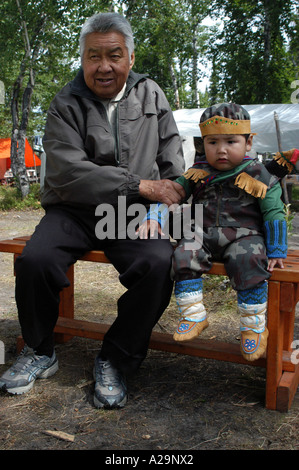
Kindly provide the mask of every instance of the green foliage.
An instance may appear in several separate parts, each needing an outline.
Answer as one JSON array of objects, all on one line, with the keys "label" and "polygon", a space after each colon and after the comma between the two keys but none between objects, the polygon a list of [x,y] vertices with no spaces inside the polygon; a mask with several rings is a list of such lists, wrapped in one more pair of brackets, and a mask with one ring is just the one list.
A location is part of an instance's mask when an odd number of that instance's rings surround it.
[{"label": "green foliage", "polygon": [[135,35],[136,52],[135,71],[147,74],[161,86],[174,109],[177,99],[175,92],[179,95],[180,107],[192,107],[197,106],[195,92],[199,82],[204,76],[205,51],[208,37],[208,28],[199,25],[207,15],[209,2],[205,0],[163,0],[136,0],[123,2],[127,6],[126,15],[130,21]]},{"label": "green foliage", "polygon": [[291,205],[291,210],[295,212],[299,212],[299,185],[297,184],[293,184],[292,187],[292,193],[291,202],[290,207]]},{"label": "green foliage", "polygon": [[[121,2],[110,0],[18,0],[22,11],[22,18],[17,7],[17,0],[3,0],[0,4],[0,79],[5,84],[5,105],[0,105],[0,137],[10,137],[12,126],[10,105],[13,87],[22,67],[24,67],[24,78],[20,92],[21,96],[28,82],[29,65],[34,67],[35,83],[31,106],[27,136],[43,134],[47,110],[54,95],[69,81],[73,78],[80,66],[78,41],[81,28],[86,19],[96,12],[119,11],[130,20],[134,33],[136,48],[135,71],[146,74],[158,82],[165,93],[172,107],[204,107],[217,101],[232,100],[245,104],[283,102],[289,102],[291,95],[290,83],[298,78],[299,50],[299,35],[298,0],[125,0]],[[211,87],[204,93],[198,93],[198,85],[210,72],[209,63],[212,64]],[[27,29],[30,46],[30,56],[26,56],[24,42],[24,23]],[[214,26],[203,26],[202,21],[209,17],[215,18]]]},{"label": "green foliage", "polygon": [[[113,2],[102,1],[52,0],[37,0],[33,2],[25,0],[19,0],[22,13],[22,18],[17,7],[16,0],[7,0],[0,3],[0,78],[5,84],[5,106],[0,108],[0,137],[10,137],[12,126],[10,111],[10,105],[14,83],[22,71],[24,75],[19,102],[22,103],[22,95],[29,79],[30,68],[32,68],[35,78],[35,86],[31,106],[29,125],[27,129],[27,136],[43,133],[47,110],[51,101],[56,93],[69,81],[73,78],[80,64],[79,57],[79,36],[82,25],[87,18],[99,10],[109,9]],[[30,47],[30,56],[25,52],[23,23],[26,25]]]},{"label": "green foliage", "polygon": [[299,201],[299,185],[295,185],[295,183],[292,188],[292,199],[295,201]]},{"label": "green foliage", "polygon": [[295,213],[291,211],[291,204],[284,204],[284,208],[285,220],[286,220],[288,236],[291,236],[293,232],[293,227],[292,222],[294,218]]},{"label": "green foliage", "polygon": [[214,0],[213,4],[216,17],[223,20],[223,28],[217,32],[210,50],[213,65],[212,96],[220,95],[225,100],[238,102],[243,104],[284,103],[290,102],[291,92],[290,85],[298,73],[298,1],[288,0],[248,0],[244,1],[236,0]]},{"label": "green foliage", "polygon": [[40,184],[32,184],[30,187],[30,191],[27,197],[22,199],[21,193],[16,187],[10,186],[0,186],[0,210],[5,211],[11,210],[16,209],[14,210],[36,209],[40,209]]}]

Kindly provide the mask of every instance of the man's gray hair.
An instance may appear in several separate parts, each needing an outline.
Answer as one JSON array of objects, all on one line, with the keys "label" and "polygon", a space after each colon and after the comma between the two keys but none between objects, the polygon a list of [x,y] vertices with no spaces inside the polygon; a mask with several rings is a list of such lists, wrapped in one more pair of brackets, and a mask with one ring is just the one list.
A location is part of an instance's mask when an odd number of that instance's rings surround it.
[{"label": "man's gray hair", "polygon": [[94,15],[88,19],[82,27],[79,41],[80,47],[80,51],[81,61],[84,53],[85,41],[86,35],[96,32],[102,33],[106,33],[112,31],[118,32],[122,34],[125,39],[125,43],[128,50],[129,58],[134,51],[134,42],[133,33],[130,24],[124,17],[117,13],[100,13]]}]

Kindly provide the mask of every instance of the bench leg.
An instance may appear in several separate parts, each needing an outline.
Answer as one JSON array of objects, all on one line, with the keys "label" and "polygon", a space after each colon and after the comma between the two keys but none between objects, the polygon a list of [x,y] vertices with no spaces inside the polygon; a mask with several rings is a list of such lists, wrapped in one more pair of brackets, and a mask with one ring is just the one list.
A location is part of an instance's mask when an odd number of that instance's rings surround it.
[{"label": "bench leg", "polygon": [[22,336],[21,335],[17,337],[16,347],[17,353],[17,354],[21,354],[20,353],[24,347],[25,343]]},{"label": "bench leg", "polygon": [[283,349],[286,351],[292,351],[292,343],[294,338],[294,334],[295,314],[296,304],[298,300],[298,285],[291,283],[286,282],[282,282],[280,292],[280,309],[282,313],[284,322],[284,340]]},{"label": "bench leg", "polygon": [[[72,265],[67,272],[67,276],[70,282],[70,285],[62,290],[60,294],[59,317],[62,317],[72,319],[74,318],[74,265]],[[65,343],[73,337],[69,335],[62,333],[55,333],[55,343]]]},{"label": "bench leg", "polygon": [[[299,300],[299,284],[286,283],[282,283],[281,290],[281,310],[283,310],[284,324],[284,344],[283,349],[287,351],[293,351],[292,343],[294,339],[294,327],[296,306]],[[290,408],[299,384],[299,366],[298,357],[296,353],[293,361],[295,368],[294,372],[284,371],[278,386],[277,395],[277,410],[284,412],[287,412]]]},{"label": "bench leg", "polygon": [[276,410],[277,400],[277,389],[282,376],[282,364],[283,342],[283,319],[280,313],[280,283],[275,281],[268,281],[268,320],[267,324],[269,332],[267,352],[266,379],[266,408]]},{"label": "bench leg", "polygon": [[288,412],[291,407],[293,400],[298,388],[299,384],[299,364],[297,364],[294,372],[284,372],[280,381],[277,391],[277,401],[276,410],[283,412]]}]

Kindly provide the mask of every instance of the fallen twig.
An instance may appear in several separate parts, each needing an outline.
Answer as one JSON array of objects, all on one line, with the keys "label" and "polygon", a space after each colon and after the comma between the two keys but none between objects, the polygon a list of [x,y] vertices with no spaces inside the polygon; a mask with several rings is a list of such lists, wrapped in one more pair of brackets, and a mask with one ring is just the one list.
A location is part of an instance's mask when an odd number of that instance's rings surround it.
[{"label": "fallen twig", "polygon": [[75,436],[61,431],[55,431],[47,430],[42,432],[45,434],[60,439],[71,442],[74,442],[75,438]]}]

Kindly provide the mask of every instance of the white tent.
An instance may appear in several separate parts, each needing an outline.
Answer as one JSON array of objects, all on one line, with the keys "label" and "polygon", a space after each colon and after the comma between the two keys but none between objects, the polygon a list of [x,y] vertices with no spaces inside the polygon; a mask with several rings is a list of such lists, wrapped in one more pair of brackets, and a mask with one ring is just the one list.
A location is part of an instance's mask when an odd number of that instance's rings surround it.
[{"label": "white tent", "polygon": [[[257,133],[253,141],[253,151],[257,153],[269,152],[274,153],[278,151],[278,145],[275,121],[274,118],[274,112],[277,112],[280,130],[282,150],[288,150],[292,148],[299,148],[299,104],[270,104],[268,105],[243,105],[245,109],[249,112],[251,119],[251,127],[252,131]],[[205,108],[198,109],[183,109],[174,111],[174,115],[181,137],[201,137],[199,126],[200,117]]]}]

